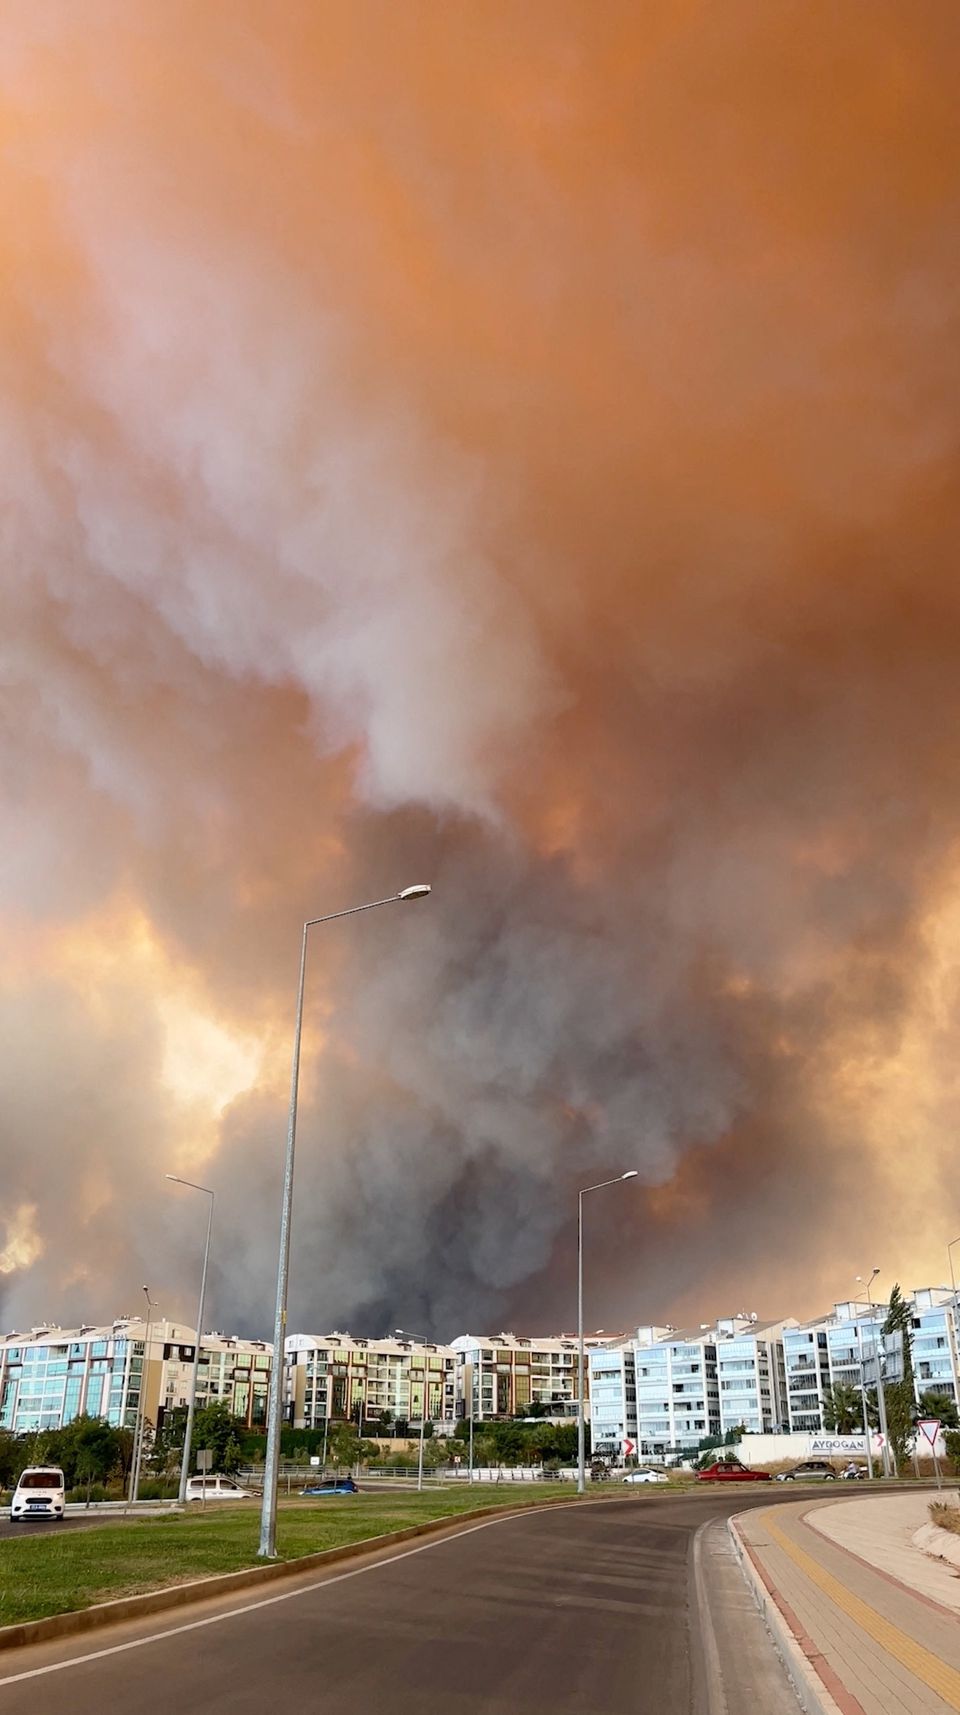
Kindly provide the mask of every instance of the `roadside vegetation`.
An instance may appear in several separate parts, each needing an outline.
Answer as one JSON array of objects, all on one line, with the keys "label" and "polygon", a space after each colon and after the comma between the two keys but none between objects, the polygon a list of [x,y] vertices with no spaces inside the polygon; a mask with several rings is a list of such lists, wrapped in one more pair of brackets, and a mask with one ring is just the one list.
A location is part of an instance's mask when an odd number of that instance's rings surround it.
[{"label": "roadside vegetation", "polygon": [[941,1501],[935,1501],[930,1504],[928,1511],[932,1523],[954,1534],[960,1535],[960,1507]]}]

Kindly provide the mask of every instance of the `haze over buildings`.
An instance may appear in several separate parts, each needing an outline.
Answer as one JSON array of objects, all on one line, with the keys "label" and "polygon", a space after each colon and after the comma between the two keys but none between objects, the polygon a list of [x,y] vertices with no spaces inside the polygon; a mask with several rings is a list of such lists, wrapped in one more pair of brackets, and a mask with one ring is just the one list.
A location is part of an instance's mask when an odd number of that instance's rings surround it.
[{"label": "haze over buildings", "polygon": [[960,1212],[956,1182],[960,588],[956,575],[957,8],[949,0],[787,12],[746,3],[423,5],[262,4],[45,7],[9,0],[0,90],[17,146],[3,153],[0,640],[4,849],[0,907],[0,1274],[4,1322],[112,1316],[149,1282],[175,1282],[164,1316],[192,1317],[202,1213],[162,1184],[167,1169],[217,1188],[210,1316],[263,1337],[270,1331],[285,1096],[301,920],[426,879],[430,903],[322,930],[310,951],[290,1326],[572,1326],[576,1188],[635,1165],[638,1185],[590,1200],[587,1323],[621,1327],[635,1302],[678,1326],[756,1298],[810,1316],[876,1263],[892,1278],[939,1279]]}]

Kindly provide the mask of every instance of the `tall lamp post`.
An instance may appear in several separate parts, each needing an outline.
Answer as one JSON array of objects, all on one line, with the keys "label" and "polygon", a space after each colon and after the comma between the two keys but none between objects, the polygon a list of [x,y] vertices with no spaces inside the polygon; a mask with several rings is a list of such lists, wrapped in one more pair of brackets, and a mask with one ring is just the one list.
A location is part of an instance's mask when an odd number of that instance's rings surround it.
[{"label": "tall lamp post", "polygon": [[197,1327],[181,1465],[178,1503],[185,1506],[190,1463],[203,1323],[207,1274],[214,1207],[214,1192],[208,1188],[169,1173],[164,1176],[168,1181],[194,1189],[210,1198],[202,1267],[197,1316]]},{"label": "tall lamp post", "polygon": [[954,1394],[956,1401],[960,1406],[960,1390],[958,1390],[958,1375],[957,1352],[958,1339],[957,1316],[957,1289],[952,1252],[954,1247],[960,1243],[960,1236],[948,1244],[947,1250],[951,1284],[952,1297],[951,1301],[953,1320],[953,1348],[951,1358],[951,1365],[954,1376]]},{"label": "tall lamp post", "polygon": [[150,1339],[154,1306],[151,1299],[148,1286],[145,1284],[142,1289],[146,1299],[146,1307],[144,1353],[141,1372],[139,1406],[136,1424],[131,1476],[130,1500],[132,1505],[136,1503],[138,1492],[146,1416],[146,1394]]},{"label": "tall lamp post", "polygon": [[476,1363],[470,1362],[470,1403],[468,1449],[468,1482],[472,1487],[473,1481],[474,1455],[475,1396],[474,1392],[476,1373]]},{"label": "tall lamp post", "polygon": [[276,1556],[276,1529],[279,1453],[282,1418],[287,1303],[299,1071],[308,929],[315,926],[402,901],[421,898],[431,893],[430,885],[419,884],[408,887],[389,897],[306,921],[303,925],[291,1075],[291,1086],[281,1212],[273,1359],[268,1399],[267,1432],[260,1538],[258,1556],[272,1558]]},{"label": "tall lamp post", "polygon": [[638,1177],[638,1170],[633,1169],[606,1181],[581,1189],[578,1195],[578,1465],[577,1488],[580,1494],[585,1493],[585,1426],[584,1395],[585,1388],[583,1300],[583,1197],[591,1192]]},{"label": "tall lamp post", "polygon": [[[871,1438],[863,1364],[862,1329],[860,1319],[857,1317],[857,1329],[862,1413],[869,1480],[874,1480],[874,1468],[871,1447]],[[864,1293],[865,1301],[870,1302],[870,1291],[874,1280],[880,1272],[879,1268],[874,1268],[869,1281],[866,1284]],[[856,1276],[857,1284],[865,1285],[861,1277]]]},{"label": "tall lamp post", "polygon": [[[867,1299],[870,1312],[870,1327],[874,1337],[874,1354],[877,1371],[877,1404],[880,1432],[882,1440],[881,1455],[884,1478],[891,1474],[888,1441],[883,1366],[882,1330],[878,1333],[872,1297]],[[871,1275],[870,1286],[879,1272],[879,1269],[875,1269]],[[862,1283],[861,1276],[856,1278]]]},{"label": "tall lamp post", "polygon": [[423,1482],[424,1454],[424,1434],[429,1402],[429,1368],[428,1343],[425,1339],[412,1335],[401,1329],[395,1329],[396,1337],[406,1339],[423,1346],[424,1353],[423,1362],[423,1390],[419,1445],[417,1490],[422,1492]]}]

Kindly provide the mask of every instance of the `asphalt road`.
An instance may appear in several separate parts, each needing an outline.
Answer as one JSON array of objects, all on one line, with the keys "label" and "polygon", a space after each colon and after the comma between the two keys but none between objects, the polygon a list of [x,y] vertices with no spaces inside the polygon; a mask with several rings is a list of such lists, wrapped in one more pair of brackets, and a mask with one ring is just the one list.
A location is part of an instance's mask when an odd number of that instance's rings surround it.
[{"label": "asphalt road", "polygon": [[[132,1709],[140,1715],[257,1715],[276,1707],[350,1715],[383,1709],[399,1715],[583,1715],[709,1715],[692,1541],[700,1524],[772,1498],[728,1492],[675,1499],[596,1501],[477,1524],[458,1534],[332,1569],[322,1581],[315,1574],[101,1632],[0,1655],[0,1715],[35,1715],[66,1708],[74,1715],[103,1715],[104,1709]],[[754,1707],[772,1708],[772,1702],[751,1698]]]}]

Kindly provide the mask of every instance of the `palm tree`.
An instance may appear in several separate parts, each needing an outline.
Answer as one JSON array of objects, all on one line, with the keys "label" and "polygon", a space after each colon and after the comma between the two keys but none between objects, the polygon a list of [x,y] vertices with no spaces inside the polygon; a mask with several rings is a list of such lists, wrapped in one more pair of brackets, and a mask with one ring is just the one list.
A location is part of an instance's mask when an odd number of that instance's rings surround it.
[{"label": "palm tree", "polygon": [[850,1434],[862,1428],[862,1406],[859,1391],[854,1387],[839,1381],[825,1392],[823,1402],[823,1415],[824,1425],[827,1430],[840,1434]]},{"label": "palm tree", "polygon": [[920,1395],[918,1403],[918,1414],[919,1418],[938,1419],[944,1428],[955,1429],[960,1427],[960,1419],[955,1401],[950,1394],[939,1392],[934,1389],[927,1389]]}]

